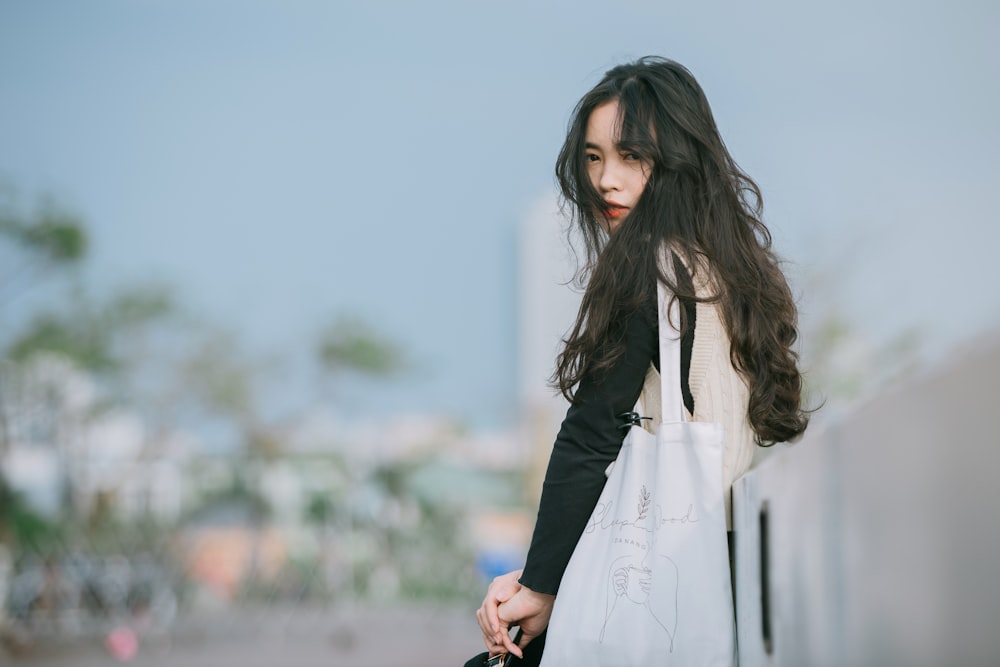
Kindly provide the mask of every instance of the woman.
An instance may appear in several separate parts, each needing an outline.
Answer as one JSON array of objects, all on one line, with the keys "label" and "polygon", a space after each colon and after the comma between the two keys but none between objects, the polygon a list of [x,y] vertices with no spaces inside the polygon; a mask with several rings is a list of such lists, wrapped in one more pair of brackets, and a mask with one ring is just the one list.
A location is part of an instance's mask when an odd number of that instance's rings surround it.
[{"label": "woman", "polygon": [[[545,630],[565,567],[604,486],[606,468],[616,458],[626,431],[621,417],[636,405],[651,365],[658,368],[657,280],[682,301],[682,392],[691,420],[723,423],[725,438],[723,485],[728,495],[732,482],[749,469],[755,447],[794,439],[804,431],[809,418],[801,405],[801,377],[792,346],[796,338],[796,306],[762,221],[760,188],[734,163],[719,134],[706,97],[689,71],[673,61],[650,57],[613,68],[577,105],[555,169],[565,203],[587,244],[587,261],[583,269],[588,282],[577,319],[557,360],[554,383],[572,403],[554,444],[543,487],[537,521],[524,569],[496,578],[476,614],[489,652],[515,654]],[[669,249],[678,260],[675,279],[662,274],[658,260]],[[508,627],[521,626],[520,646],[509,638]]]}]

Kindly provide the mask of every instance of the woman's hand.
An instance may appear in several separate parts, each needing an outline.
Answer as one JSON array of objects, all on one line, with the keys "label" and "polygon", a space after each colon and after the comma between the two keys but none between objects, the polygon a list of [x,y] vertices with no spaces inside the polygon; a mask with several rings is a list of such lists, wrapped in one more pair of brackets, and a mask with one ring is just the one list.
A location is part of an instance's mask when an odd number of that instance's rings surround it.
[{"label": "woman's hand", "polygon": [[522,648],[539,635],[547,628],[554,604],[555,596],[536,592],[523,586],[510,599],[500,605],[498,609],[498,615],[502,627],[519,626],[522,634],[520,645],[515,644],[505,632],[503,637],[505,650],[523,659]]},{"label": "woman's hand", "polygon": [[513,597],[522,587],[518,581],[523,570],[516,570],[494,578],[489,586],[483,603],[476,613],[477,620],[483,633],[484,641],[491,655],[507,651],[503,639],[509,640],[509,625],[501,624],[498,614],[499,605]]},{"label": "woman's hand", "polygon": [[[539,593],[521,585],[517,581],[522,571],[518,570],[495,578],[488,589],[484,602],[477,612],[477,618],[484,636],[484,640],[491,655],[506,652],[511,653],[520,658],[524,656],[520,649],[543,632],[548,624],[554,602],[555,596]],[[522,633],[520,646],[514,643],[509,634],[510,627],[519,626]]]}]

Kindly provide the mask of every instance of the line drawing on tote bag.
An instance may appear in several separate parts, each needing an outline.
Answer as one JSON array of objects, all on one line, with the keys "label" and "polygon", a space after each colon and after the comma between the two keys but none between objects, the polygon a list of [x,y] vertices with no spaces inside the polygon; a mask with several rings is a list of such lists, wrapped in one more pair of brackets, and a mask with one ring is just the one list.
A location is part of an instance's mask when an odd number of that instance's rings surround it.
[{"label": "line drawing on tote bag", "polygon": [[[658,588],[667,587],[668,595],[664,602],[666,608],[657,611],[653,602],[664,597],[662,593],[656,596],[652,595],[654,584],[654,570],[644,565],[648,554],[638,561],[632,556],[622,556],[612,562],[608,578],[608,599],[605,617],[598,642],[603,643],[607,627],[615,610],[624,597],[628,603],[646,608],[650,617],[664,632],[669,642],[669,652],[673,653],[673,645],[677,626],[679,571],[675,562],[665,554],[655,556],[665,562],[658,570],[659,581],[655,582]],[[665,573],[673,574],[673,581],[663,582]]]},{"label": "line drawing on tote bag", "polygon": [[[615,610],[626,604],[644,607],[648,613],[648,618],[664,631],[671,654],[678,621],[678,590],[680,575],[676,562],[667,555],[654,553],[655,533],[665,524],[697,522],[697,518],[691,516],[693,508],[689,507],[684,517],[664,519],[659,505],[653,507],[652,496],[643,484],[638,495],[635,518],[610,515],[613,501],[597,508],[585,532],[592,532],[598,528],[604,530],[616,528],[619,535],[612,539],[614,543],[630,548],[634,552],[614,559],[608,569],[606,579],[607,595],[604,620],[598,640],[602,644]],[[662,560],[658,567],[650,567],[650,557]],[[635,623],[635,614],[626,614],[624,622]],[[633,537],[624,534],[627,528],[630,532],[639,531],[641,535]]]}]

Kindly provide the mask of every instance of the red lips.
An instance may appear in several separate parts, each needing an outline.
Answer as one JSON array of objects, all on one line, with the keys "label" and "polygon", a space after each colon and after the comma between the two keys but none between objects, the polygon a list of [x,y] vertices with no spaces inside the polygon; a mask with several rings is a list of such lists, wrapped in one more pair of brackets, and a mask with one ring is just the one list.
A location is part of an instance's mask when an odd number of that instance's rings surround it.
[{"label": "red lips", "polygon": [[606,202],[605,214],[610,218],[617,218],[621,217],[627,213],[629,209],[614,202]]}]

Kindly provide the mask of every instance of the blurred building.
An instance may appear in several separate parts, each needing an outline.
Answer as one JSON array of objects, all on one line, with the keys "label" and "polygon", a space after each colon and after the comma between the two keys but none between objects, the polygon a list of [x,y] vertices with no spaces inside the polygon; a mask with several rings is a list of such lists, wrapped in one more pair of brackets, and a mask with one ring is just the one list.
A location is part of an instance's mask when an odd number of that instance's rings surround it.
[{"label": "blurred building", "polygon": [[581,295],[572,285],[577,261],[568,243],[566,219],[560,214],[557,196],[553,193],[539,198],[527,212],[518,227],[517,262],[517,392],[522,414],[522,428],[529,452],[530,482],[526,485],[527,503],[537,502],[546,463],[561,420],[567,408],[567,401],[548,385],[562,340],[573,324],[578,311]]},{"label": "blurred building", "polygon": [[67,511],[82,519],[94,510],[99,498],[114,497],[116,511],[129,518],[149,512],[168,520],[178,518],[184,497],[184,471],[198,440],[180,432],[153,434],[134,411],[103,405],[93,378],[68,360],[54,354],[38,356],[23,366],[5,373],[2,399],[5,421],[6,448],[0,461],[0,468],[13,488],[23,495],[33,509],[50,518]]}]

